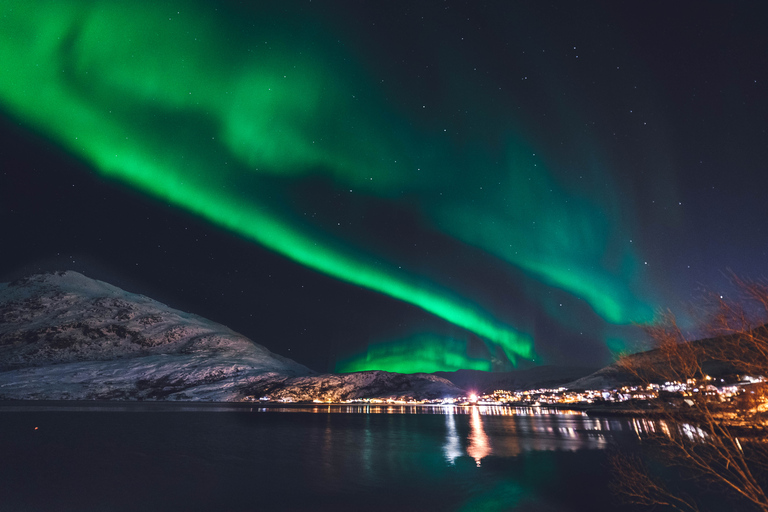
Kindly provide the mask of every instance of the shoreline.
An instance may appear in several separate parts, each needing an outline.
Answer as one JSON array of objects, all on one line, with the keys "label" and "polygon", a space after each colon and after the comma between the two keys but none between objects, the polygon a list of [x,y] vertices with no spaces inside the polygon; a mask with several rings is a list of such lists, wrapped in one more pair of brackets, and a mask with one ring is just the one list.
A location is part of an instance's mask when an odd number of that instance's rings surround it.
[{"label": "shoreline", "polygon": [[619,405],[613,406],[585,404],[545,404],[534,406],[529,404],[475,405],[435,404],[339,403],[293,402],[286,403],[270,402],[239,402],[186,401],[94,400],[0,400],[0,413],[4,412],[89,411],[119,412],[248,412],[254,409],[293,410],[325,408],[353,408],[362,413],[365,408],[388,409],[395,413],[404,409],[433,409],[447,407],[454,407],[469,410],[474,407],[490,407],[506,409],[529,409],[547,411],[568,411],[584,413],[589,416],[658,416],[659,412],[652,409],[624,408]]}]

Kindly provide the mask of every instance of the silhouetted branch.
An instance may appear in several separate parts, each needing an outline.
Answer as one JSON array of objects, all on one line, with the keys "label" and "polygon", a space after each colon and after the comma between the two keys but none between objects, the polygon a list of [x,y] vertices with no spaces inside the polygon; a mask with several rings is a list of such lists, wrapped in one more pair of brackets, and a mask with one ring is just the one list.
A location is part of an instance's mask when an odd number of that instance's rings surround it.
[{"label": "silhouetted branch", "polygon": [[[765,324],[768,314],[768,284],[743,280],[731,276],[740,293],[739,302],[726,301],[719,295],[712,298],[714,311],[707,323],[707,329],[714,337],[703,340],[691,341],[681,332],[672,313],[665,312],[655,324],[645,330],[656,347],[652,353],[624,356],[619,362],[620,367],[645,385],[661,382],[694,383],[694,390],[680,395],[660,393],[653,412],[661,425],[663,434],[655,436],[651,439],[658,450],[660,463],[681,468],[697,479],[717,485],[761,511],[768,512],[768,497],[762,479],[768,466],[768,452],[766,438],[768,423],[766,419],[768,383],[758,382],[742,386],[742,393],[727,401],[710,382],[711,378],[703,368],[716,363],[720,371],[741,376],[768,377],[768,328]],[[699,510],[694,501],[671,491],[656,481],[641,462],[617,455],[612,461],[618,483],[613,487],[632,504],[668,506],[680,510]]]}]

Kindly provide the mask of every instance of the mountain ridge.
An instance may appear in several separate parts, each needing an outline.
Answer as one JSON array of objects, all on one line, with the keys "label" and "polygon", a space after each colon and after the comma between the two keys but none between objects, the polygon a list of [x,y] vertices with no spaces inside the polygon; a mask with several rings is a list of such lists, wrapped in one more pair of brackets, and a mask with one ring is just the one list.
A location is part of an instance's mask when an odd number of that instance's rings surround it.
[{"label": "mountain ridge", "polygon": [[275,353],[222,325],[193,314],[176,310],[145,296],[128,292],[107,283],[88,278],[76,272],[65,271],[35,275],[0,285],[0,399],[77,399],[237,401],[249,396],[266,394],[298,400],[364,398],[372,396],[427,398],[458,396],[463,392],[447,380],[425,374],[402,375],[385,372],[363,372],[359,374],[317,374],[305,366]]}]

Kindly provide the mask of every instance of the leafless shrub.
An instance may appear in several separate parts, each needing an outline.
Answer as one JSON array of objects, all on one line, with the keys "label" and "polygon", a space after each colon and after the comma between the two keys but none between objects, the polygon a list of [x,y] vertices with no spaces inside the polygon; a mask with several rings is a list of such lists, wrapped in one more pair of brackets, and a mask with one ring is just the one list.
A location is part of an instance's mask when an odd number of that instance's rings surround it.
[{"label": "leafless shrub", "polygon": [[[768,512],[768,500],[765,477],[768,470],[768,421],[766,417],[768,385],[760,382],[744,385],[736,396],[726,399],[713,388],[715,381],[710,375],[712,368],[722,374],[768,378],[768,283],[748,281],[731,276],[740,294],[735,301],[724,300],[720,295],[712,297],[713,311],[706,321],[706,328],[712,337],[700,340],[689,340],[678,326],[673,315],[668,312],[662,315],[657,323],[645,330],[657,349],[651,357],[623,356],[619,362],[621,367],[646,385],[665,381],[686,383],[694,382],[697,390],[676,395],[660,393],[653,409],[654,416],[666,427],[651,439],[657,459],[662,464],[676,468],[705,485],[722,489],[739,500],[747,508]],[[699,504],[689,496],[670,490],[636,458],[615,454],[611,461],[615,476],[614,489],[629,502],[647,506],[662,506],[678,510],[699,511]]]}]

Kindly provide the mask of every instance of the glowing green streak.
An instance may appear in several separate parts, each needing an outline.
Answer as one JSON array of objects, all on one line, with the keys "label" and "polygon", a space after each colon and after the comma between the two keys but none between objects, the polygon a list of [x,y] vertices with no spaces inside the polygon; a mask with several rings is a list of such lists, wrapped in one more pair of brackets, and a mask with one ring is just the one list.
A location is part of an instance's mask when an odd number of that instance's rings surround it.
[{"label": "glowing green streak", "polygon": [[624,354],[630,346],[623,338],[610,337],[605,340],[606,344],[613,354],[617,356]]},{"label": "glowing green streak", "polygon": [[492,370],[490,361],[470,358],[466,355],[467,349],[466,343],[457,340],[445,339],[430,335],[419,335],[405,340],[373,344],[368,347],[367,352],[363,355],[340,362],[336,367],[336,371],[342,373],[373,370],[381,370],[402,373],[430,373],[438,371],[455,371],[459,369],[470,369],[488,371]]},{"label": "glowing green streak", "polygon": [[637,304],[614,283],[600,275],[574,266],[574,270],[567,270],[563,265],[548,265],[544,263],[535,261],[520,262],[521,266],[541,276],[547,281],[570,291],[588,302],[608,321],[615,324],[640,323],[647,323],[653,319],[653,310],[645,304]]},{"label": "glowing green streak", "polygon": [[[311,125],[314,119],[343,117],[363,140],[369,128],[355,112],[341,103],[339,86],[308,58],[289,59],[291,66],[272,56],[218,64],[218,55],[233,51],[208,23],[185,12],[174,21],[176,10],[153,2],[126,10],[113,3],[69,2],[5,2],[0,13],[0,59],[5,69],[0,94],[4,108],[94,164],[100,171],[185,208],[311,268],[337,278],[403,300],[498,344],[510,359],[533,356],[532,340],[447,294],[413,282],[407,276],[351,256],[271,215],[231,186],[239,167],[254,172],[294,173],[317,166],[327,166],[341,174],[355,173],[362,165],[377,179],[395,175],[385,166],[373,164],[368,152],[381,155],[380,143],[362,144],[356,152],[341,147],[349,127]],[[202,50],[196,45],[197,37],[209,41]],[[239,71],[229,80],[230,67]],[[319,94],[325,88],[338,92]],[[205,153],[202,144],[215,149]],[[286,73],[296,73],[291,81]]]},{"label": "glowing green streak", "polygon": [[[597,204],[573,192],[565,194],[549,176],[543,164],[511,143],[508,170],[493,192],[483,191],[483,196],[471,204],[467,201],[459,207],[452,205],[437,212],[443,226],[456,237],[485,250],[524,270],[538,280],[567,291],[587,302],[604,319],[613,324],[631,324],[652,321],[653,308],[635,297],[626,287],[624,274],[638,266],[635,257],[622,245],[616,243],[616,233],[611,230],[611,212],[600,209]],[[606,271],[607,265],[616,267],[613,272]],[[475,204],[489,205],[479,209]]]}]

